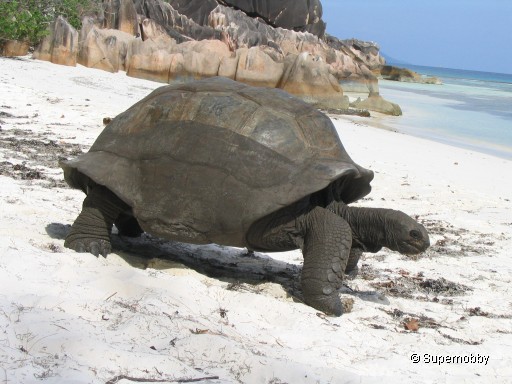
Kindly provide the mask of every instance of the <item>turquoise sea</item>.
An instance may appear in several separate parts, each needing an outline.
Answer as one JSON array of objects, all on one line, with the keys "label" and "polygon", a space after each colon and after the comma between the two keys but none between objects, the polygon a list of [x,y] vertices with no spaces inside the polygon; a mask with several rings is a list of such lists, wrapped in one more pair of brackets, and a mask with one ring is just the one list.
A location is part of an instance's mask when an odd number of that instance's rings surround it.
[{"label": "turquoise sea", "polygon": [[384,118],[383,123],[401,132],[430,139],[512,160],[512,74],[504,74],[408,65],[403,65],[423,75],[439,77],[444,85],[404,83],[384,80],[379,81],[381,95],[388,100],[398,103],[402,107],[403,117]]}]

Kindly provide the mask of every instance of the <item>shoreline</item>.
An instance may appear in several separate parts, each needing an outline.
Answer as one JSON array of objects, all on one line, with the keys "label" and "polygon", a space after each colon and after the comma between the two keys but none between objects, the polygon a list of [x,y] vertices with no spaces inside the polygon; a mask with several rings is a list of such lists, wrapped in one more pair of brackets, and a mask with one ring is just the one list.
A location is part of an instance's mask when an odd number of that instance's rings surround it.
[{"label": "shoreline", "polygon": [[[408,123],[401,123],[405,120],[407,120],[410,114],[417,114],[417,108],[412,104],[413,113],[410,112],[406,102],[404,116],[391,116],[376,112],[371,112],[371,117],[360,117],[352,115],[346,115],[345,118],[356,123],[360,123],[377,128],[393,132],[398,132],[415,137],[421,138],[459,148],[466,149],[507,160],[512,160],[512,147],[505,145],[501,146],[488,143],[484,146],[474,138],[475,142],[465,141],[455,135],[451,136],[445,132],[441,133],[433,133],[426,130],[412,130],[405,125]],[[408,83],[402,83],[381,79],[378,84],[384,91],[385,97],[393,102],[397,95],[386,96],[387,91],[391,91],[406,92],[403,90],[412,85]],[[147,84],[148,91],[167,84],[143,79],[136,79]],[[44,62],[32,58],[30,55],[14,58],[2,58],[8,60],[33,61]],[[347,92],[345,94],[354,100],[363,95],[356,93]],[[120,71],[114,74],[106,72],[108,75],[120,77],[127,76],[125,71]],[[67,67],[70,68],[80,68],[98,71],[97,69],[83,67],[79,64],[75,67]],[[435,89],[436,85],[431,85],[419,84],[419,86],[425,86],[431,89]],[[337,116],[332,114],[327,113],[331,118]],[[403,101],[407,97],[401,97],[402,105]],[[418,84],[412,84],[413,87]],[[48,62],[48,64],[57,65],[53,64]]]},{"label": "shoreline", "polygon": [[[416,218],[430,231],[431,248],[412,259],[385,249],[374,254],[366,253],[361,257],[359,277],[345,281],[339,295],[353,304],[351,311],[338,318],[325,316],[300,302],[301,251],[247,255],[245,250],[214,245],[198,246],[171,242],[145,235],[135,240],[112,235],[114,251],[105,258],[76,253],[64,247],[64,238],[81,208],[84,194],[66,186],[57,163],[60,157],[71,158],[88,149],[103,128],[103,118],[116,116],[162,84],[83,67],[66,67],[30,59],[15,60],[0,58],[0,202],[0,282],[0,324],[3,330],[0,354],[6,382],[30,383],[36,379],[102,384],[120,375],[171,381],[218,377],[212,383],[266,383],[399,382],[406,378],[412,384],[447,381],[462,382],[506,382],[512,375],[512,266],[510,262],[512,196],[511,161],[372,126],[363,117],[331,116],[348,153],[356,163],[375,172],[371,194],[356,202],[357,206],[399,209]],[[433,356],[487,356],[486,364],[435,364],[410,362],[414,354]]]},{"label": "shoreline", "polygon": [[401,132],[458,147],[472,150],[512,161],[512,122],[509,115],[504,115],[509,94],[502,91],[457,84],[430,85],[392,82],[394,81],[379,80],[379,86],[384,97],[394,100],[402,107],[404,114],[398,118],[383,115],[377,116],[380,120],[378,124],[393,128]]},{"label": "shoreline", "polygon": [[[512,161],[512,149],[507,146],[497,147],[493,148],[489,146],[483,149],[480,142],[476,142],[473,144],[469,142],[461,142],[459,138],[455,137],[451,140],[450,137],[438,137],[422,132],[417,134],[400,129],[393,125],[394,121],[390,121],[396,117],[394,117],[375,112],[371,112],[372,116],[368,118],[366,117],[362,117],[360,122],[356,117],[346,117],[357,124],[362,124],[370,126],[374,128],[402,134],[453,147],[459,149],[466,150],[478,153],[482,155],[489,156],[508,161]],[[395,118],[400,120],[401,116]],[[329,115],[331,118],[335,116]]]}]

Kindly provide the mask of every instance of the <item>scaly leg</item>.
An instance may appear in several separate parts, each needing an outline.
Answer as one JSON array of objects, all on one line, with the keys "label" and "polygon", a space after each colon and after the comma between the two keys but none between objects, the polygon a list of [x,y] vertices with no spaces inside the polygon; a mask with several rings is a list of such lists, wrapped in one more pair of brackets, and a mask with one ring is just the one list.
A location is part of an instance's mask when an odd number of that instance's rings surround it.
[{"label": "scaly leg", "polygon": [[73,224],[64,244],[66,247],[82,253],[89,252],[96,256],[101,255],[106,256],[111,250],[110,236],[113,224],[121,212],[130,208],[108,189],[102,186],[95,186],[89,193],[84,200],[82,210]]},{"label": "scaly leg", "polygon": [[256,222],[248,231],[247,240],[252,249],[264,251],[284,251],[298,248],[302,248],[304,260],[301,279],[305,303],[326,313],[338,316],[342,315],[342,305],[337,291],[341,286],[350,251],[352,236],[350,228],[346,222],[339,216],[321,207],[309,207],[300,202],[295,205],[281,210]]},{"label": "scaly leg", "polygon": [[343,312],[340,298],[337,291],[342,285],[343,275],[346,268],[351,246],[352,236],[349,225],[339,216],[323,208],[317,207],[309,212],[305,219],[306,224],[303,251],[304,261],[301,280],[304,293],[305,302],[315,308],[339,317]]}]

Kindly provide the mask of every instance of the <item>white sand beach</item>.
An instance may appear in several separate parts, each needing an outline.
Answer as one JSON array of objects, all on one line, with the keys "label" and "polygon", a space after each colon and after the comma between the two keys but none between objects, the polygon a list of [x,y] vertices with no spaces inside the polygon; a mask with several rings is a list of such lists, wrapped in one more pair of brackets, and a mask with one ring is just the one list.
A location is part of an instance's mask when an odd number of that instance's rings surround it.
[{"label": "white sand beach", "polygon": [[105,258],[76,253],[64,247],[64,236],[80,210],[84,195],[67,187],[56,161],[87,151],[103,128],[103,118],[115,116],[162,84],[82,67],[65,67],[24,57],[15,59],[1,58],[0,65],[0,383],[95,383],[170,382],[233,383],[512,383],[512,161],[373,127],[379,118],[332,116],[346,150],[357,163],[374,171],[373,192],[356,205],[399,209],[416,218],[428,228],[432,245],[427,252],[412,259],[388,250],[362,256],[359,276],[347,282],[339,295],[353,303],[352,311],[338,318],[327,317],[289,295],[298,289],[301,252],[246,255],[245,250],[211,245],[202,247],[173,243],[145,236],[133,241],[113,235],[114,252]]}]

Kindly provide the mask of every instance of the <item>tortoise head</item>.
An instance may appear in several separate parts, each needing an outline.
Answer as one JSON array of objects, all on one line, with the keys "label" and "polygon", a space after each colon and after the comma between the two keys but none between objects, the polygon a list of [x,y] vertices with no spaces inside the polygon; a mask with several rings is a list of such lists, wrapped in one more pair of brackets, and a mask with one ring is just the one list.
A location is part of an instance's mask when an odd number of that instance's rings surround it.
[{"label": "tortoise head", "polygon": [[386,210],[385,221],[385,242],[384,246],[390,249],[406,255],[413,255],[418,254],[426,250],[430,245],[429,236],[427,231],[424,226],[403,212],[394,210]]}]

